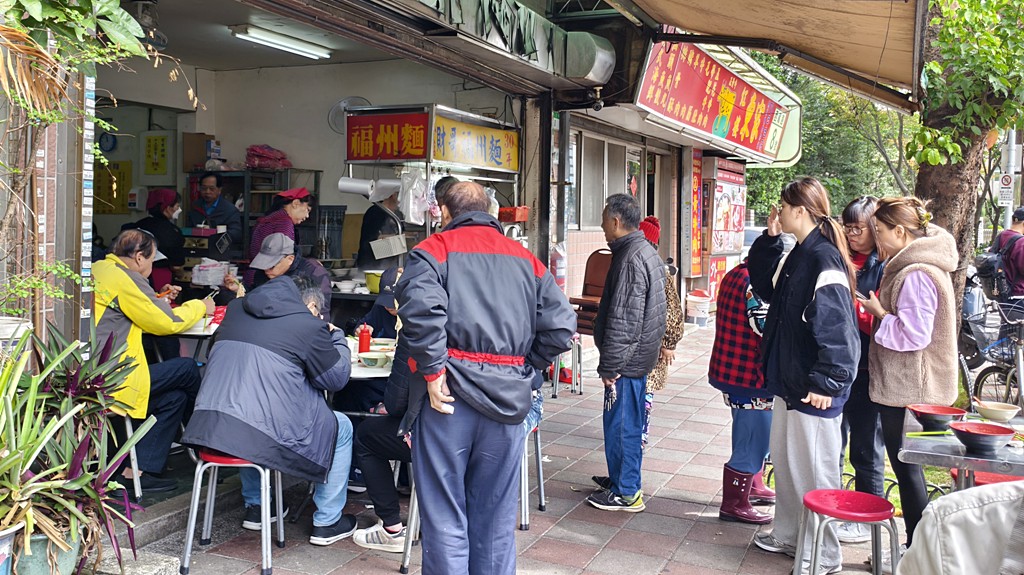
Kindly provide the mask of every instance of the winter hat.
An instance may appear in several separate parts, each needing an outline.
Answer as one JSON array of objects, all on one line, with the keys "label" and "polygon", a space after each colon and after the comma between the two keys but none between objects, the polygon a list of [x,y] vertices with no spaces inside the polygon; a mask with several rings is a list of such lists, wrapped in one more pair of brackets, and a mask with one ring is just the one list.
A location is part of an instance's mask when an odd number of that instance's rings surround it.
[{"label": "winter hat", "polygon": [[660,235],[660,222],[658,218],[654,216],[647,216],[639,225],[639,229],[645,236],[649,242],[655,245],[659,245]]}]

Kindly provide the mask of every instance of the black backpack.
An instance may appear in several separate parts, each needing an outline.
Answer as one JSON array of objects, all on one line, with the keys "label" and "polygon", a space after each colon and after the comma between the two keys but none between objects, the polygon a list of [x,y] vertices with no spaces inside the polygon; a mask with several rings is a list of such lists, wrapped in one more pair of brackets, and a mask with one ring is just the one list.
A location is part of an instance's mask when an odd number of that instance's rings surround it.
[{"label": "black backpack", "polygon": [[977,270],[977,276],[986,295],[990,299],[998,301],[1004,300],[1012,295],[1012,285],[1006,273],[1005,260],[1014,244],[1024,236],[1017,234],[1006,242],[999,251],[992,251],[998,244],[998,237],[988,252],[976,256],[974,263]]}]

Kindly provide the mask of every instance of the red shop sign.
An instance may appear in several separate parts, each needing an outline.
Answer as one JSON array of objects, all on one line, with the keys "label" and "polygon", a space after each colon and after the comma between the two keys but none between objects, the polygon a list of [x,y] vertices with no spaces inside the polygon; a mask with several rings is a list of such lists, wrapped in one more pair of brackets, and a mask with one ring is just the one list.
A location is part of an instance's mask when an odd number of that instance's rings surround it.
[{"label": "red shop sign", "polygon": [[346,122],[348,138],[347,161],[406,160],[425,160],[427,156],[427,140],[430,115],[426,113],[400,113],[394,114],[348,115]]},{"label": "red shop sign", "polygon": [[777,157],[788,112],[785,108],[743,80],[697,46],[689,44],[660,42],[652,45],[636,101],[638,106],[666,120],[729,142],[763,156]]}]

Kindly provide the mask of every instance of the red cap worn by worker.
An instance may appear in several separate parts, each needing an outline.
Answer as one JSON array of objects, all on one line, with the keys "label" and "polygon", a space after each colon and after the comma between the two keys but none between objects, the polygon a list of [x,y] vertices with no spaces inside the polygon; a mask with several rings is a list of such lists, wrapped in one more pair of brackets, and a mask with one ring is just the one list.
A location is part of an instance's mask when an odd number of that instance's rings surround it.
[{"label": "red cap worn by worker", "polygon": [[299,188],[293,188],[277,194],[277,196],[285,199],[291,201],[304,198],[310,195],[309,191],[304,186]]}]

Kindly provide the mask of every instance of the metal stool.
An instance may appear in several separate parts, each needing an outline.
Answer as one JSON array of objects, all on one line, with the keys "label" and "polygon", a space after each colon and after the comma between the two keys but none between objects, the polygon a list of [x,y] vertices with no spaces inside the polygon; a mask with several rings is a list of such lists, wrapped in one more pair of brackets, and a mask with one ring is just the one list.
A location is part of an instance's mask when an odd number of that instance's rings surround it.
[{"label": "metal stool", "polygon": [[189,571],[194,533],[199,507],[199,501],[204,473],[210,469],[202,535],[198,544],[207,546],[210,542],[218,471],[219,467],[252,468],[259,471],[261,484],[261,521],[262,575],[272,575],[271,552],[271,545],[270,475],[274,475],[276,503],[277,547],[285,548],[281,473],[258,465],[246,460],[210,450],[200,449],[199,454],[200,463],[196,468],[187,527],[185,534],[185,547],[179,571],[181,575],[188,575]]},{"label": "metal stool", "polygon": [[[529,510],[528,453],[527,444],[524,448],[520,474],[520,530],[529,530]],[[537,467],[539,500],[537,508],[541,511],[546,511],[546,505],[542,461],[541,443],[538,424],[531,432],[534,438],[535,456]],[[529,439],[528,433],[526,440],[528,445]]]},{"label": "metal stool", "polygon": [[794,573],[801,573],[805,537],[808,529],[814,529],[814,535],[809,570],[810,575],[818,575],[820,550],[825,531],[829,524],[836,521],[863,523],[871,525],[872,549],[872,567],[874,575],[881,575],[881,528],[885,527],[889,531],[893,572],[895,573],[899,558],[898,530],[894,518],[895,507],[887,500],[871,494],[845,490],[818,489],[807,493],[803,498],[804,510],[801,518],[796,553]]}]

